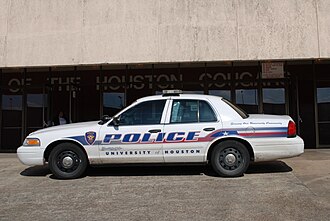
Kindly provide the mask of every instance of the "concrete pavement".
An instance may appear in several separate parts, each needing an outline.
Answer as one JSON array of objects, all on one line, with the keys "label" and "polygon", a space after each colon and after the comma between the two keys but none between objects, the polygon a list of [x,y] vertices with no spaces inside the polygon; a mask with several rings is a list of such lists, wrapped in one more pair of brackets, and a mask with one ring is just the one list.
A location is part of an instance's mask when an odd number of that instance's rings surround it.
[{"label": "concrete pavement", "polygon": [[90,220],[330,220],[330,150],[307,150],[301,157],[265,163],[257,163],[250,166],[246,175],[239,178],[225,178],[217,177],[209,166],[174,166],[162,167],[158,166],[140,167],[119,167],[93,168],[89,169],[85,177],[75,180],[57,180],[52,177],[47,167],[30,167],[20,164],[15,154],[0,154],[0,220]]},{"label": "concrete pavement", "polygon": [[320,150],[305,150],[305,153],[301,156],[297,158],[292,158],[284,160],[288,165],[293,168],[293,174],[314,194],[330,202],[330,149],[322,149]]}]

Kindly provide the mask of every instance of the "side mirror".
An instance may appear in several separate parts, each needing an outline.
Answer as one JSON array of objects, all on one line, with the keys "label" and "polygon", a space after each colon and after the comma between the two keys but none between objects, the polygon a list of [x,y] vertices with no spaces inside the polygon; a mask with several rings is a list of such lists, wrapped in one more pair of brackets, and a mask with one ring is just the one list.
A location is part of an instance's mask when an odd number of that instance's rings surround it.
[{"label": "side mirror", "polygon": [[103,115],[100,121],[99,122],[100,125],[102,125],[108,122],[111,118],[111,117],[107,115]]},{"label": "side mirror", "polygon": [[120,121],[119,118],[120,117],[114,117],[112,122],[113,122],[114,127],[115,126],[119,126]]}]

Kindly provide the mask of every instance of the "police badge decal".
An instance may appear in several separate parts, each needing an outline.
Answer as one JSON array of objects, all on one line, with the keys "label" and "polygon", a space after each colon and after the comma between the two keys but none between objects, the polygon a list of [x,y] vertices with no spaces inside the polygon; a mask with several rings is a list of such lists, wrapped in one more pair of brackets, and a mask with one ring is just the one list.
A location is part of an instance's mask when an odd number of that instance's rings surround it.
[{"label": "police badge decal", "polygon": [[93,145],[96,139],[96,132],[90,131],[85,133],[85,138],[86,142],[90,145]]}]

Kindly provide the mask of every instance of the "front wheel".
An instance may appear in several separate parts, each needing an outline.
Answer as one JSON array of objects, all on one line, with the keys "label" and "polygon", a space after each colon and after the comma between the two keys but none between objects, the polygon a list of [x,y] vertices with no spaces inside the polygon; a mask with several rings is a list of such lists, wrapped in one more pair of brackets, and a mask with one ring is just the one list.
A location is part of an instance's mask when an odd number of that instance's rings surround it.
[{"label": "front wheel", "polygon": [[212,166],[216,173],[221,176],[228,177],[233,177],[242,176],[247,169],[249,165],[250,160],[250,156],[248,151],[244,144],[237,141],[231,140],[227,140],[217,144],[213,150],[211,158],[211,162]]},{"label": "front wheel", "polygon": [[60,179],[72,179],[76,178],[81,177],[86,170],[88,163],[87,157],[83,150],[76,145],[71,143],[63,143],[58,145],[51,151],[49,159],[49,167],[52,172],[54,176]]}]

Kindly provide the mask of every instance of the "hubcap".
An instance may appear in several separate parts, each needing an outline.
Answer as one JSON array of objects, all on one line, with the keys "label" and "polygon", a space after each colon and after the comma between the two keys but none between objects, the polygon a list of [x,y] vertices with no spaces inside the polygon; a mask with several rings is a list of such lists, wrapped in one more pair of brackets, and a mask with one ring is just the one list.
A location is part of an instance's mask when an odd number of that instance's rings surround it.
[{"label": "hubcap", "polygon": [[235,155],[230,153],[231,154],[227,154],[225,157],[225,161],[227,165],[234,165],[236,161],[236,156]]},{"label": "hubcap", "polygon": [[234,170],[240,167],[244,161],[240,151],[235,148],[231,147],[230,147],[221,151],[219,157],[219,162],[222,168],[226,169],[227,170]]},{"label": "hubcap", "polygon": [[56,162],[57,166],[61,171],[65,172],[70,173],[76,170],[80,164],[81,160],[79,156],[74,152],[69,150],[61,152],[57,155],[57,160]]},{"label": "hubcap", "polygon": [[70,168],[73,164],[73,159],[69,156],[65,157],[64,157],[62,161],[63,167],[67,169],[68,168]]}]

